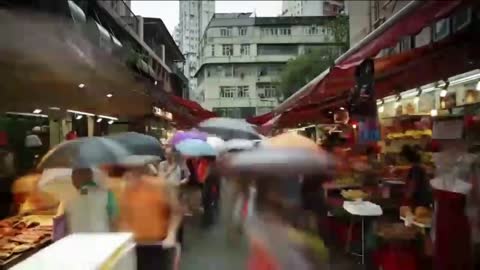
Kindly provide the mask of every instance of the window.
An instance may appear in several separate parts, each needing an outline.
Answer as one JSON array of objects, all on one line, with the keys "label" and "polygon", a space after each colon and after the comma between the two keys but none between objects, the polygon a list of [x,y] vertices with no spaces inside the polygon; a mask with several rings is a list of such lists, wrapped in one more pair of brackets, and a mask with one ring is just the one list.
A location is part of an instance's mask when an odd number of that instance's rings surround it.
[{"label": "window", "polygon": [[243,55],[250,55],[250,44],[241,44],[240,50],[240,54]]},{"label": "window", "polygon": [[213,110],[218,115],[222,117],[237,118],[247,118],[255,115],[256,109],[255,107],[214,107]]},{"label": "window", "polygon": [[233,69],[232,65],[225,65],[224,68],[224,76],[227,77],[232,77],[233,75]]},{"label": "window", "polygon": [[245,27],[240,27],[239,30],[239,35],[241,36],[245,36],[247,33],[247,28]]},{"label": "window", "polygon": [[289,44],[259,44],[258,47],[258,55],[297,55],[298,53],[298,47],[297,45]]},{"label": "window", "polygon": [[427,45],[431,43],[432,39],[432,28],[429,26],[428,26],[424,28],[415,36],[414,40],[414,44],[415,48],[421,47]]},{"label": "window", "polygon": [[262,99],[265,98],[275,98],[277,95],[277,90],[276,85],[275,85],[271,83],[257,83],[257,93],[258,97]]},{"label": "window", "polygon": [[249,96],[249,86],[238,86],[237,93],[237,97],[240,98],[248,98]]},{"label": "window", "polygon": [[273,36],[284,35],[291,35],[291,29],[288,27],[283,27],[281,28],[262,28],[261,31],[262,35]]},{"label": "window", "polygon": [[215,45],[211,45],[211,56],[215,56]]},{"label": "window", "polygon": [[434,41],[438,41],[446,37],[450,34],[450,22],[449,18],[445,18],[438,21],[434,24]]},{"label": "window", "polygon": [[470,24],[471,20],[471,8],[464,8],[455,13],[452,17],[453,30],[456,31],[463,29],[465,27]]},{"label": "window", "polygon": [[280,28],[279,31],[280,35],[284,35],[285,37],[285,35],[290,36],[291,34],[291,29],[289,28]]},{"label": "window", "polygon": [[231,28],[221,28],[220,31],[220,36],[224,37],[228,37],[231,36]]},{"label": "window", "polygon": [[231,44],[223,44],[222,47],[222,55],[225,56],[232,56],[233,54],[233,45]]},{"label": "window", "polygon": [[236,87],[234,86],[220,86],[220,94],[219,92],[220,98],[234,98],[236,94]]},{"label": "window", "polygon": [[411,48],[412,50],[412,37],[410,36],[409,36],[402,38],[400,41],[400,50],[401,52],[410,50]]},{"label": "window", "polygon": [[306,34],[309,35],[317,35],[319,33],[318,28],[319,27],[312,25],[314,26],[307,27],[305,30]]}]

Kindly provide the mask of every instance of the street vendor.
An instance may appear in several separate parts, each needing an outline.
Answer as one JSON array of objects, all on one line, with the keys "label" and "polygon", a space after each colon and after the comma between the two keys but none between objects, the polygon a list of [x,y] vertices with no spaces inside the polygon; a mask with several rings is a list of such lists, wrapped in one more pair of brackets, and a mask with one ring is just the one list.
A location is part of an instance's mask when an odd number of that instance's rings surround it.
[{"label": "street vendor", "polygon": [[432,202],[432,195],[430,187],[427,177],[426,170],[422,167],[420,155],[414,147],[407,145],[402,146],[401,154],[411,165],[407,175],[407,187],[404,199],[405,199],[404,205],[407,205],[415,207],[420,206],[429,207]]},{"label": "street vendor", "polygon": [[118,214],[118,210],[115,199],[112,192],[102,187],[102,178],[106,177],[98,170],[91,168],[83,168],[79,169],[73,169],[72,174],[72,183],[78,191],[80,195],[65,205],[65,213],[67,217],[68,230],[70,233],[81,232],[107,232],[111,231],[111,224]]}]

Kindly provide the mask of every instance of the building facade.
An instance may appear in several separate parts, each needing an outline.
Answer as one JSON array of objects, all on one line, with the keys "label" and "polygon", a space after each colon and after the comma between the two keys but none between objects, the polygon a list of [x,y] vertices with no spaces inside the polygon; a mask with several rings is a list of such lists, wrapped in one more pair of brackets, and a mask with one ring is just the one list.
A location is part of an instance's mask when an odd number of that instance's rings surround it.
[{"label": "building facade", "polygon": [[194,75],[198,67],[198,62],[199,58],[198,53],[200,40],[210,20],[215,12],[215,1],[207,0],[209,1],[179,1],[180,5],[179,10],[179,24],[176,29],[175,34],[176,41],[186,60],[183,70],[185,75],[189,80],[189,97],[194,100],[198,100],[197,87],[197,83],[194,77]]},{"label": "building facade", "polygon": [[344,1],[342,0],[293,0],[295,1],[287,0],[282,0],[282,16],[332,16],[340,14],[344,9]]},{"label": "building facade", "polygon": [[267,112],[277,105],[280,99],[276,89],[276,83],[283,68],[289,60],[310,50],[321,47],[330,46],[340,46],[333,39],[324,25],[336,17],[253,17],[251,13],[230,13],[228,14],[215,14],[209,24],[201,41],[200,54],[200,64],[196,74],[202,106],[223,116],[238,118],[243,118]]}]

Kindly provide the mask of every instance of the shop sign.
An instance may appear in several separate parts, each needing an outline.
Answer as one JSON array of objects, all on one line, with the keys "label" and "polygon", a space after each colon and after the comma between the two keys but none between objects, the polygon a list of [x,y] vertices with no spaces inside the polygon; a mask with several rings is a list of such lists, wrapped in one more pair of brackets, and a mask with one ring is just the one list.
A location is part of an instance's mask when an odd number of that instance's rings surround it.
[{"label": "shop sign", "polygon": [[153,114],[154,115],[168,120],[172,120],[173,116],[172,113],[165,111],[160,108],[154,106],[152,110]]}]

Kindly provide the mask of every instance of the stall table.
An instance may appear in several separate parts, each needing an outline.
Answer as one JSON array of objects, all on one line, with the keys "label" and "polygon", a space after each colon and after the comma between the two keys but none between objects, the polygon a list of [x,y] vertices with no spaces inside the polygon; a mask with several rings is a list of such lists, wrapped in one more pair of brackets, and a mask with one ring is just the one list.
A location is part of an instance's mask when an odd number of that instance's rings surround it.
[{"label": "stall table", "polygon": [[[353,216],[357,216],[361,218],[361,254],[357,254],[353,253],[352,254],[360,256],[362,265],[365,265],[365,217],[377,217],[383,214],[382,208],[378,205],[367,201],[344,201],[343,207],[349,214]],[[347,248],[349,252],[349,245],[348,243]],[[353,224],[353,222],[350,223]]]}]

